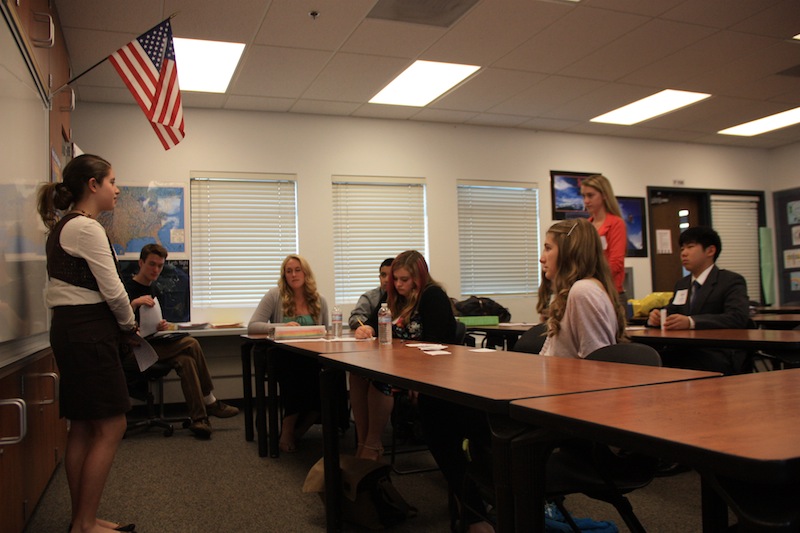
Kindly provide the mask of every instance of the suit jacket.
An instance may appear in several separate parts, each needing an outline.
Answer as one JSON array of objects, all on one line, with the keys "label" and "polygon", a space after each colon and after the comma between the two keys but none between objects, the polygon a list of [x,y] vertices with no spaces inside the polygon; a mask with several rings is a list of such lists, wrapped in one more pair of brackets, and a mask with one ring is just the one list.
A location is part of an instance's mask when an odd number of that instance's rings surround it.
[{"label": "suit jacket", "polygon": [[[690,311],[690,289],[692,282],[691,275],[680,279],[675,286],[675,293],[683,289],[689,290],[685,303],[680,305],[670,303],[666,308],[669,314],[677,313],[692,317],[695,323],[695,329],[725,329],[729,328],[742,329],[747,328],[749,317],[749,301],[747,295],[746,282],[742,276],[734,272],[718,269],[715,265],[696,295],[694,311]],[[747,353],[741,350],[685,348],[672,348],[661,351],[664,366],[721,372],[725,374],[741,373]]]},{"label": "suit jacket", "polygon": [[695,323],[695,329],[737,329],[746,328],[749,317],[749,303],[745,279],[739,274],[713,266],[706,280],[697,293],[693,311],[690,311],[691,275],[684,277],[676,283],[675,293],[685,288],[688,292],[685,304],[679,305],[669,304],[666,309],[669,315],[677,313],[692,317]]}]

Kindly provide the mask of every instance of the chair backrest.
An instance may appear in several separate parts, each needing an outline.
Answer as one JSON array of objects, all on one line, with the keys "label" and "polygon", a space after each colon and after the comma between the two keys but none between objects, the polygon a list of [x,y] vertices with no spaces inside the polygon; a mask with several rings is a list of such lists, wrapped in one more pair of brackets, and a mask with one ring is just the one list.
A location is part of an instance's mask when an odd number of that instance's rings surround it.
[{"label": "chair backrest", "polygon": [[454,344],[460,345],[464,344],[467,332],[466,325],[462,322],[460,320],[456,320],[456,328],[454,336]]},{"label": "chair backrest", "polygon": [[588,355],[585,359],[600,361],[635,364],[650,366],[662,366],[661,358],[658,352],[653,348],[643,344],[631,342],[632,343],[622,343],[606,346],[595,351]]},{"label": "chair backrest", "polygon": [[541,323],[532,327],[526,332],[521,335],[514,345],[513,351],[517,352],[521,352],[537,354],[540,353],[546,339],[545,333],[547,328],[546,323]]}]

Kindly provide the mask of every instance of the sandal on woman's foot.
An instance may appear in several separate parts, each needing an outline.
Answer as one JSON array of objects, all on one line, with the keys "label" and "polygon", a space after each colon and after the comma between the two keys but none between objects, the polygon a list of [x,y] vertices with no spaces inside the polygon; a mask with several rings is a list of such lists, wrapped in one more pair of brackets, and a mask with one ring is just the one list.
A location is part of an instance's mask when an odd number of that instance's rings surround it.
[{"label": "sandal on woman's foot", "polygon": [[[114,526],[112,530],[131,533],[135,533],[135,524],[132,523],[125,525],[118,524],[114,523],[110,523],[109,522],[110,526]],[[72,523],[70,523],[67,530],[68,533],[72,530]]]},{"label": "sandal on woman's foot", "polygon": [[293,442],[289,442],[279,441],[279,447],[280,451],[287,453],[294,453],[297,451],[296,444]]},{"label": "sandal on woman's foot", "polygon": [[364,444],[363,445],[359,445],[363,450],[360,456],[362,458],[371,460],[376,461],[380,461],[383,455],[384,451],[383,446],[375,447]]}]

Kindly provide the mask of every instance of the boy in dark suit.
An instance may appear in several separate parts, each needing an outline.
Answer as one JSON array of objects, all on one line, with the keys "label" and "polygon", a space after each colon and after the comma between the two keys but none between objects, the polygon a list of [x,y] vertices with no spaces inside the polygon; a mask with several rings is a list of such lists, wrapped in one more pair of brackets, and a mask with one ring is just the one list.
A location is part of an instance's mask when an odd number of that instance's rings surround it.
[{"label": "boy in dark suit", "polygon": [[[747,327],[749,316],[749,303],[745,278],[737,273],[717,268],[715,263],[721,252],[721,240],[716,231],[708,227],[699,226],[687,229],[679,237],[681,264],[691,273],[676,283],[672,302],[665,308],[668,314],[663,327],[668,330],[691,329],[743,329]],[[746,354],[740,350],[727,350],[670,348],[661,352],[664,366],[721,372],[725,374],[735,374],[741,372]],[[661,323],[660,310],[653,310],[648,319],[648,326],[659,327]]]}]

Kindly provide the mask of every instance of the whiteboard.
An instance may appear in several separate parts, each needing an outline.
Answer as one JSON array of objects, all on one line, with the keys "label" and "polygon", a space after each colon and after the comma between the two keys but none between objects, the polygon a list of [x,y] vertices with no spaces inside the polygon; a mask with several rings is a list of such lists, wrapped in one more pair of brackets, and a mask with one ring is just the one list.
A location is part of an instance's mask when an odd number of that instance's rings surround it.
[{"label": "whiteboard", "polygon": [[46,268],[44,227],[36,211],[36,190],[40,183],[50,180],[48,109],[25,60],[26,56],[11,25],[8,9],[3,2],[0,24],[0,367],[47,346],[48,313],[44,303]]}]

